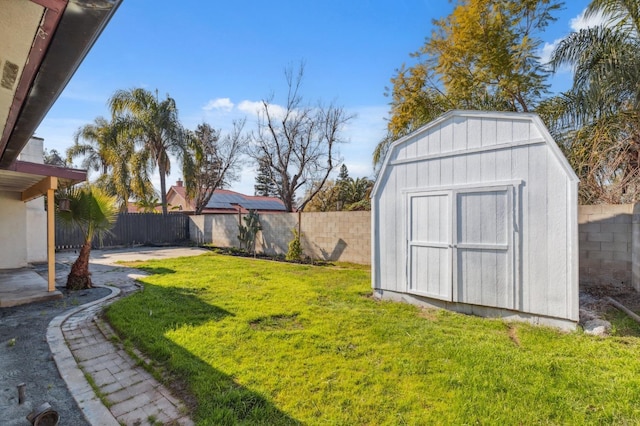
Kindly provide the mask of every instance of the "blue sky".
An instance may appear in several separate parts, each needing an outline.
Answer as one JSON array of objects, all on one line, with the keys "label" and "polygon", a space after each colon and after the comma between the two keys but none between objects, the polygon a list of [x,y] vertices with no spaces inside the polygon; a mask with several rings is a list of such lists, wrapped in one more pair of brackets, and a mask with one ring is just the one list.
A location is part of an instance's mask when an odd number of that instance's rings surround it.
[{"label": "blue sky", "polygon": [[[372,176],[371,154],[378,141],[384,136],[389,102],[384,93],[396,68],[411,61],[409,54],[417,50],[431,31],[431,21],[449,14],[453,5],[447,0],[344,1],[330,0],[278,0],[269,2],[241,0],[232,2],[145,0],[125,0],[35,134],[45,139],[45,148],[64,152],[73,142],[73,134],[81,126],[109,113],[105,103],[115,90],[139,87],[158,91],[161,97],[168,94],[176,100],[182,123],[192,129],[204,120],[216,128],[229,129],[233,119],[246,117],[248,130],[255,126],[256,118],[250,105],[273,94],[275,104],[287,93],[283,70],[288,66],[305,62],[305,76],[301,92],[308,101],[335,102],[356,116],[342,133],[349,142],[339,148],[352,177]],[[555,42],[583,24],[578,17],[589,2],[587,0],[567,1],[556,22],[545,31],[543,38],[547,45],[541,55],[545,54]],[[232,183],[231,189],[249,194],[253,193],[254,165],[246,164],[241,181]],[[570,73],[566,70],[553,77],[553,90],[565,90],[570,83]],[[167,182],[172,185],[181,175],[177,161]]]}]

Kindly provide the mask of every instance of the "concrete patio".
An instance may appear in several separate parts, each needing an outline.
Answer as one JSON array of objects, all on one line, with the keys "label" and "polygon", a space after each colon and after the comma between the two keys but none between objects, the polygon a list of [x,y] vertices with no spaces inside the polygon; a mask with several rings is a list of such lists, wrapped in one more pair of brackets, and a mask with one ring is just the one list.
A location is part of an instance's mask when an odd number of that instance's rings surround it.
[{"label": "concrete patio", "polygon": [[9,307],[30,303],[59,299],[63,297],[62,293],[58,289],[49,293],[47,280],[40,275],[34,268],[23,268],[19,269],[10,269],[0,270],[0,308]]}]

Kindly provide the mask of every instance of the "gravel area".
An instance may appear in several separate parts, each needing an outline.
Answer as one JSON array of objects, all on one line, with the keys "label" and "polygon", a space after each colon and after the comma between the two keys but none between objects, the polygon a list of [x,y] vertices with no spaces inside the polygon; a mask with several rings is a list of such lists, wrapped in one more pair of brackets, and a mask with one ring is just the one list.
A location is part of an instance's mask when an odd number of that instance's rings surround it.
[{"label": "gravel area", "polygon": [[[78,255],[77,251],[56,252],[56,282],[64,297],[57,300],[0,309],[0,426],[28,426],[32,424],[25,417],[46,401],[59,413],[61,426],[84,426],[89,424],[67,388],[65,381],[61,378],[46,339],[47,328],[51,320],[69,310],[101,298],[110,293],[109,289],[99,287],[69,293],[64,286],[71,265]],[[121,289],[121,297],[137,290],[134,280],[142,272],[118,265],[118,261],[144,260],[199,255],[208,250],[188,247],[140,247],[133,249],[105,250],[92,250],[90,268],[94,284],[115,286]],[[17,385],[22,383],[26,384],[26,401],[19,406]],[[47,264],[35,265],[35,270],[47,279]]]},{"label": "gravel area", "polygon": [[[25,417],[35,408],[47,401],[60,415],[60,425],[84,426],[89,424],[68,390],[65,382],[60,376],[45,337],[48,324],[52,319],[68,310],[108,295],[110,290],[103,288],[96,288],[69,293],[64,287],[58,287],[65,297],[57,300],[0,309],[0,423],[4,426],[32,425]],[[17,386],[22,383],[26,385],[26,400],[19,406]]]}]

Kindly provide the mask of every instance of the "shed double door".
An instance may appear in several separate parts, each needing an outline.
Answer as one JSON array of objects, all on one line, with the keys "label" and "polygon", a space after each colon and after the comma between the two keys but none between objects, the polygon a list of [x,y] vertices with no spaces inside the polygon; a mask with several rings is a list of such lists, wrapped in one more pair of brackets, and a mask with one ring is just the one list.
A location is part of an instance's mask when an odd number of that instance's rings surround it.
[{"label": "shed double door", "polygon": [[408,254],[408,283],[410,292],[448,301],[503,308],[513,309],[515,304],[514,273],[514,227],[513,186],[493,187],[408,194],[408,226],[407,232]]}]

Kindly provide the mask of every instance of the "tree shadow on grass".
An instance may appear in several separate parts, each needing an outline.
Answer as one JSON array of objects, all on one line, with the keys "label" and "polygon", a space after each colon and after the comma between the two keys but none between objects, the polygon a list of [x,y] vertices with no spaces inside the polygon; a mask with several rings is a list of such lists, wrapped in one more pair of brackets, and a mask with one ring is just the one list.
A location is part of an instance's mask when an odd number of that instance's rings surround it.
[{"label": "tree shadow on grass", "polygon": [[153,267],[139,266],[135,266],[135,269],[137,269],[145,272],[151,275],[163,275],[174,274],[177,272],[174,270],[169,268],[161,267]]},{"label": "tree shadow on grass", "polygon": [[130,341],[170,374],[169,387],[180,395],[191,408],[195,410],[195,419],[203,424],[222,425],[301,425],[301,422],[278,409],[265,396],[239,384],[230,376],[214,368],[186,349],[166,337],[168,332],[186,326],[199,326],[212,321],[219,321],[234,314],[222,308],[205,302],[198,297],[199,289],[172,287],[163,287],[146,283],[144,292],[134,294],[111,305],[106,312],[106,317],[121,336]]}]

